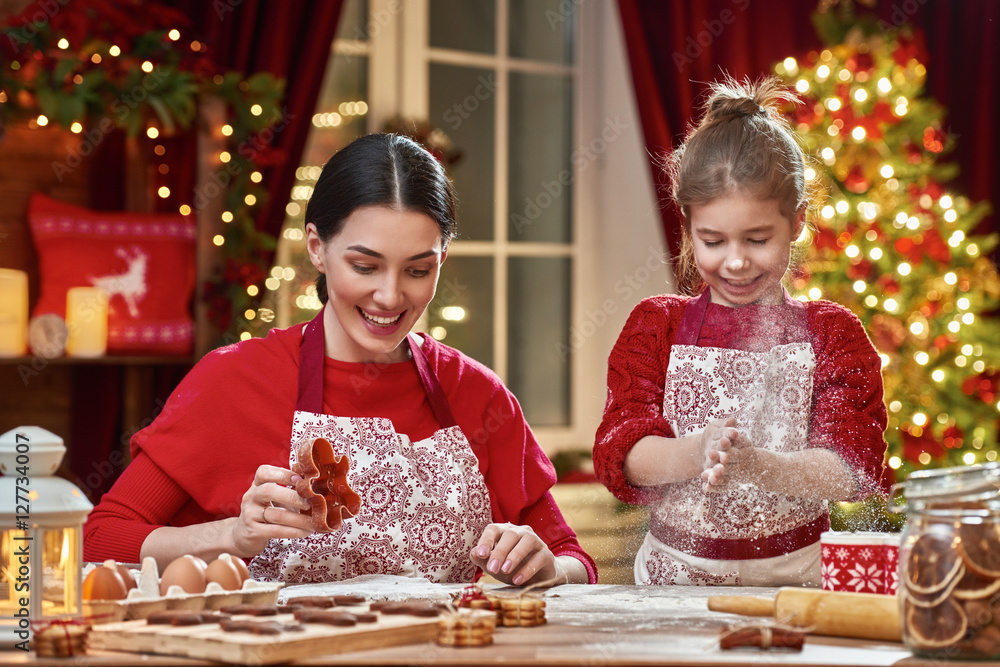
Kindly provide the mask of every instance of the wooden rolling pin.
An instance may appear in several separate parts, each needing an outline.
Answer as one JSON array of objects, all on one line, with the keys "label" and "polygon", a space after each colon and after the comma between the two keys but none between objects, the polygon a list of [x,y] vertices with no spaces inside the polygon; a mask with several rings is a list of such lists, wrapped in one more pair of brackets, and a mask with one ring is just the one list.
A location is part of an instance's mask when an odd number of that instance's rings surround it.
[{"label": "wooden rolling pin", "polygon": [[894,596],[880,594],[839,592],[807,588],[789,588],[780,588],[774,599],[758,597],[730,596],[709,596],[707,605],[710,610],[751,616],[772,617],[779,623],[802,628],[811,634],[901,642],[899,600]]}]

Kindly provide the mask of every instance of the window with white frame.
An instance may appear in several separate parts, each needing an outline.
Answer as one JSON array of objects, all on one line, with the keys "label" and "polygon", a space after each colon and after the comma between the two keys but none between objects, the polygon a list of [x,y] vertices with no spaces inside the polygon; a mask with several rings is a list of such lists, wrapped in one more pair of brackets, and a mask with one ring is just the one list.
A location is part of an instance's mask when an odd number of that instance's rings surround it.
[{"label": "window with white frame", "polygon": [[556,0],[347,0],[298,178],[287,208],[288,217],[271,277],[269,303],[279,327],[310,319],[319,307],[312,281],[315,274],[305,254],[302,232],[305,205],[323,163],[334,152],[365,132],[382,130],[391,117],[426,121],[446,135],[463,156],[449,170],[459,198],[459,234],[442,269],[438,292],[419,328],[494,369],[519,399],[528,420],[549,452],[568,447],[589,448],[593,434],[591,423],[581,426],[581,413],[594,407],[593,396],[580,397],[578,380],[604,361],[582,360],[573,339],[574,312],[581,311],[579,293],[589,279],[582,260],[592,253],[580,225],[588,195],[578,176],[582,160],[580,146],[580,19],[586,6]]}]

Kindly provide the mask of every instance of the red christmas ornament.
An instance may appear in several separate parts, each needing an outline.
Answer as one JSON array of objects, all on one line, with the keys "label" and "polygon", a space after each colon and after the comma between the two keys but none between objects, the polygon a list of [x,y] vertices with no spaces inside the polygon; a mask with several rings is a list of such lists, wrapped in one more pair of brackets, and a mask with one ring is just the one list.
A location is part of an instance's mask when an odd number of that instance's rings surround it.
[{"label": "red christmas ornament", "polygon": [[816,100],[809,97],[802,97],[802,104],[793,106],[788,113],[791,123],[796,126],[803,126],[807,129],[811,129],[821,121],[823,117],[823,106]]},{"label": "red christmas ornament", "polygon": [[865,176],[862,167],[856,164],[850,170],[844,181],[844,186],[850,191],[856,194],[862,194],[866,192],[870,189],[871,185],[870,181]]},{"label": "red christmas ornament", "polygon": [[853,261],[847,268],[846,275],[852,280],[867,279],[871,273],[872,265],[869,261],[862,259]]},{"label": "red christmas ornament", "polygon": [[248,139],[246,143],[253,151],[252,156],[253,161],[259,168],[264,169],[281,164],[286,161],[286,150],[275,147],[273,143],[266,143],[263,141],[266,137],[272,142],[276,139],[274,132],[268,129],[261,132]]},{"label": "red christmas ornament", "polygon": [[889,274],[885,274],[880,276],[876,283],[881,291],[887,296],[893,296],[900,291],[900,287],[897,281]]},{"label": "red christmas ornament", "polygon": [[951,449],[956,449],[961,448],[964,440],[964,432],[956,426],[953,425],[946,428],[942,434],[944,446]]},{"label": "red christmas ornament", "polygon": [[923,233],[923,241],[922,246],[927,256],[938,263],[946,265],[951,263],[951,253],[949,247],[936,228],[930,228]]},{"label": "red christmas ornament", "polygon": [[[938,201],[945,192],[944,188],[936,181],[931,180],[922,186],[912,183],[908,184],[907,189],[907,193],[915,203],[916,208],[922,211],[931,211],[934,203]],[[931,204],[925,207],[921,202],[921,197],[926,194],[931,198]]]},{"label": "red christmas ornament", "polygon": [[944,143],[946,139],[946,135],[941,130],[931,127],[927,127],[924,131],[922,139],[924,147],[928,150],[935,153],[941,153],[944,148]]},{"label": "red christmas ornament", "polygon": [[909,237],[904,237],[897,240],[894,245],[897,252],[908,260],[913,265],[918,266],[923,262],[924,254],[920,244]]},{"label": "red christmas ornament", "polygon": [[929,301],[920,307],[920,313],[927,318],[933,318],[941,309],[940,303],[936,301]]},{"label": "red christmas ornament", "polygon": [[875,140],[882,139],[884,135],[883,124],[878,118],[870,115],[862,117],[859,123],[865,130],[866,136],[869,140]]},{"label": "red christmas ornament", "polygon": [[908,431],[902,429],[901,434],[903,442],[903,455],[906,460],[915,463],[919,463],[919,456],[925,452],[933,458],[939,458],[945,454],[945,449],[942,443],[929,436],[925,431],[919,436],[914,436]]},{"label": "red christmas ornament", "polygon": [[835,111],[830,112],[830,117],[835,121],[841,121],[838,125],[841,129],[845,128],[852,128],[859,123],[859,119],[855,116],[853,108],[850,103],[849,97],[838,95],[842,101],[841,107]]},{"label": "red christmas ornament", "polygon": [[869,115],[881,124],[898,124],[902,119],[894,113],[891,106],[885,100],[880,100],[875,103]]},{"label": "red christmas ornament", "polygon": [[874,60],[870,53],[861,53],[859,52],[847,58],[845,62],[845,66],[849,71],[857,73],[860,72],[870,72],[874,66]]},{"label": "red christmas ornament", "polygon": [[903,150],[905,158],[908,164],[912,164],[915,165],[920,163],[923,158],[922,150],[919,145],[908,141],[903,144]]},{"label": "red christmas ornament", "polygon": [[838,240],[837,236],[833,231],[826,227],[822,227],[817,232],[812,243],[817,250],[827,250],[825,249],[835,250],[839,249]]},{"label": "red christmas ornament", "polygon": [[246,263],[241,266],[239,270],[240,276],[240,283],[245,287],[262,283],[266,276],[265,272],[258,264],[250,263]]},{"label": "red christmas ornament", "polygon": [[993,403],[996,396],[1000,391],[1000,372],[986,371],[982,373],[968,378],[962,383],[962,391],[967,395],[971,396],[976,395],[985,403]]}]

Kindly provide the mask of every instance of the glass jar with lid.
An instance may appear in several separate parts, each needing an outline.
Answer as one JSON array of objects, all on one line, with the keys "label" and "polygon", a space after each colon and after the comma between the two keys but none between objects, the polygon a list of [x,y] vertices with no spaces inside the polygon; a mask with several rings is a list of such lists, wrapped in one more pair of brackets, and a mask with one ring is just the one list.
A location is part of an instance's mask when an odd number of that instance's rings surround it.
[{"label": "glass jar with lid", "polygon": [[905,646],[917,655],[939,659],[1000,659],[1000,462],[912,472],[906,481],[893,486],[889,501],[890,510],[907,513],[900,546],[898,591],[902,640]]}]

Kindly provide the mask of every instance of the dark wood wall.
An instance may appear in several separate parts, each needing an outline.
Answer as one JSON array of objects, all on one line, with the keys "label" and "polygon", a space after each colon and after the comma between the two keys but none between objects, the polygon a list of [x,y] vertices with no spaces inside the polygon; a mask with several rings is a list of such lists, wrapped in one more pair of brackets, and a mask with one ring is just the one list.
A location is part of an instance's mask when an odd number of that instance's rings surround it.
[{"label": "dark wood wall", "polygon": [[[150,423],[190,365],[175,359],[137,358],[105,358],[93,359],[47,358],[29,351],[25,357],[0,360],[0,434],[22,425],[38,425],[63,438],[68,451],[58,474],[76,483],[95,503],[129,461],[128,444],[131,434]],[[22,123],[7,127],[0,144],[0,267],[27,271],[29,282],[29,308],[33,308],[39,296],[39,265],[27,218],[28,203],[32,192],[42,192],[63,202],[105,210],[141,209],[143,203],[128,195],[129,190],[142,188],[142,164],[132,167],[124,138],[119,131],[78,135],[55,127],[38,128]]]},{"label": "dark wood wall", "polygon": [[[80,205],[90,205],[90,177],[95,162],[80,155],[81,137],[63,129],[52,127],[30,129],[26,123],[8,125],[0,144],[0,267],[26,271],[29,279],[29,310],[37,302],[39,289],[38,260],[27,222],[28,201],[33,192],[40,191],[60,200]],[[70,430],[70,405],[72,370],[68,365],[58,366],[45,359],[28,357],[14,360],[0,360],[0,433],[20,425],[39,425],[65,438]],[[76,168],[63,169],[74,163]]]}]

